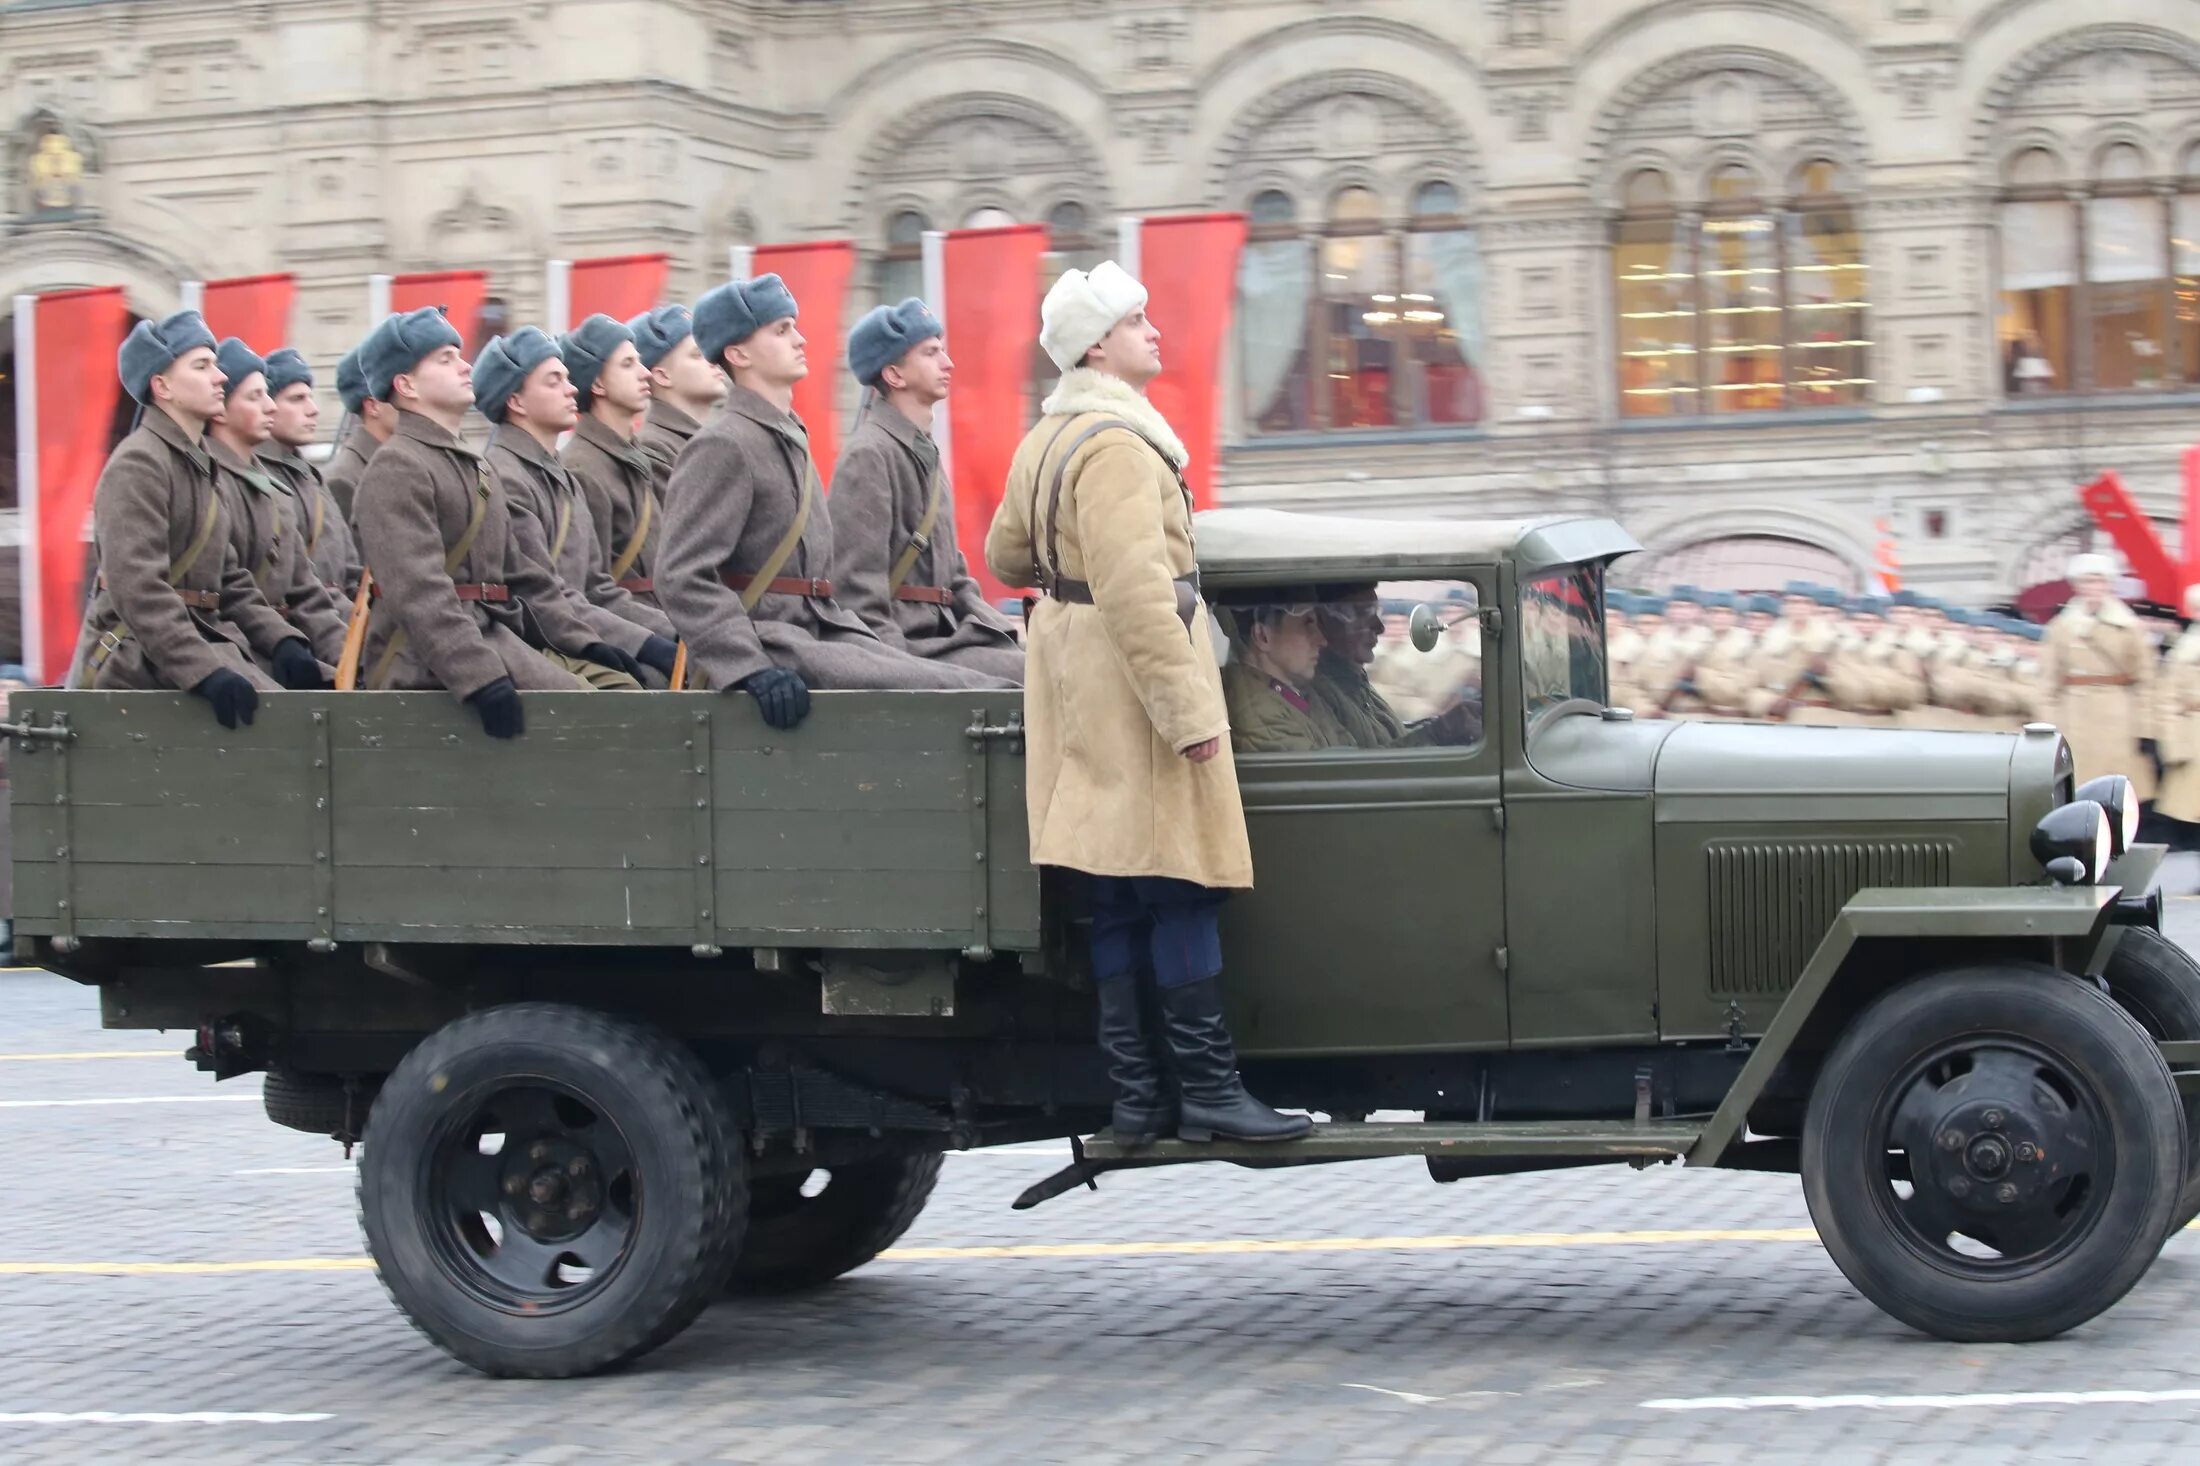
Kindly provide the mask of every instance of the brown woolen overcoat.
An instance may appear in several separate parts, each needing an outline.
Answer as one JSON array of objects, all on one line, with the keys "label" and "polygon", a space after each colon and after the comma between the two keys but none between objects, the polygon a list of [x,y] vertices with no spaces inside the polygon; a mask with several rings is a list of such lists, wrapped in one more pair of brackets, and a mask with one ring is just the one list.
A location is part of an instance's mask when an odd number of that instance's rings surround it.
[{"label": "brown woolen overcoat", "polygon": [[[421,415],[400,411],[397,430],[371,459],[354,503],[360,546],[380,591],[373,604],[360,677],[361,687],[446,688],[462,699],[506,675],[522,690],[581,690],[586,684],[542,657],[528,638],[573,656],[599,638],[568,609],[554,586],[520,553],[503,489],[486,462],[440,425]],[[478,498],[486,501],[480,529],[454,571],[445,570],[446,556],[466,532]],[[455,594],[455,582],[507,585],[509,600],[461,600]],[[405,639],[381,676],[375,675],[401,629]]]},{"label": "brown woolen overcoat", "polygon": [[634,656],[654,630],[636,616],[623,615],[617,606],[628,605],[653,616],[670,636],[670,625],[652,608],[640,607],[610,579],[593,537],[593,522],[578,488],[558,458],[522,429],[506,424],[494,429],[485,454],[503,486],[522,553],[545,577],[553,580],[571,613],[594,631],[594,638]]},{"label": "brown woolen overcoat", "polygon": [[[852,433],[835,470],[829,502],[834,538],[836,598],[856,613],[885,641],[920,657],[952,661],[1021,682],[1024,658],[1008,620],[987,602],[958,544],[954,493],[941,468],[937,444],[900,411],[875,396],[867,402],[864,419]],[[935,480],[939,493],[925,540],[902,585],[943,591],[952,598],[948,605],[895,598],[889,586],[894,565],[914,543],[932,505]]]},{"label": "brown woolen overcoat", "polygon": [[288,489],[297,501],[299,518],[314,571],[348,612],[349,600],[356,592],[363,563],[346,516],[320,470],[292,449],[272,442],[257,450],[258,465]]},{"label": "brown woolen overcoat", "polygon": [[[654,570],[664,542],[664,506],[656,489],[650,462],[638,442],[627,443],[591,415],[585,413],[560,452],[560,460],[578,488],[592,521],[592,537],[609,569],[635,551],[619,580],[627,585],[629,593],[653,609],[661,609],[654,594]],[[643,536],[637,549],[635,535]]]},{"label": "brown woolen overcoat", "polygon": [[[1045,597],[1033,610],[1026,641],[1027,806],[1033,862],[1105,876],[1177,878],[1213,888],[1249,888],[1253,882],[1251,854],[1229,739],[1230,729],[1210,612],[1198,602],[1189,628],[1178,618],[1175,581],[1196,569],[1191,502],[1175,471],[1183,460],[1181,443],[1143,397],[1121,381],[1081,368],[1070,371],[1017,452],[985,546],[987,564],[1007,585],[1035,585],[1050,542],[1061,574],[1091,584],[1090,604]],[[1145,434],[1113,427],[1070,453],[1050,539],[1048,499],[1058,458],[1087,426],[1111,419],[1132,422]],[[1181,753],[1212,738],[1222,740],[1214,758],[1196,765]]]},{"label": "brown woolen overcoat", "polygon": [[281,613],[286,624],[281,635],[266,644],[254,639],[252,649],[263,669],[270,667],[275,643],[302,635],[317,658],[332,669],[340,657],[346,621],[313,567],[300,524],[300,506],[281,484],[254,460],[246,460],[210,434],[208,446],[225,500],[225,526],[237,556],[251,574],[264,599]]},{"label": "brown woolen overcoat", "polygon": [[818,488],[802,423],[752,391],[735,386],[725,409],[684,449],[671,477],[655,581],[660,602],[689,648],[690,667],[712,688],[727,689],[771,666],[790,668],[816,689],[894,689],[1008,687],[1013,683],[949,663],[924,660],[887,646],[856,614],[831,597],[769,593],[748,610],[723,577],[756,573],[793,528],[806,494],[811,506],[799,541],[774,578],[830,579],[834,560],[833,522]]},{"label": "brown woolen overcoat", "polygon": [[[218,519],[210,528],[203,547],[172,585],[167,574],[190,550],[211,515],[226,515],[214,465],[202,438],[195,439],[163,411],[148,407],[142,421],[109,456],[94,492],[93,526],[101,577],[86,610],[70,678],[71,685],[110,689],[193,688],[217,670],[231,670],[270,690],[279,685],[251,663],[249,652],[255,641],[270,645],[293,633],[253,582]],[[177,590],[219,594],[218,611],[187,607]],[[120,644],[93,669],[86,662],[110,632]]]},{"label": "brown woolen overcoat", "polygon": [[363,421],[354,421],[348,432],[341,437],[333,449],[326,477],[327,484],[347,524],[356,524],[355,502],[357,489],[370,461],[381,445]]}]

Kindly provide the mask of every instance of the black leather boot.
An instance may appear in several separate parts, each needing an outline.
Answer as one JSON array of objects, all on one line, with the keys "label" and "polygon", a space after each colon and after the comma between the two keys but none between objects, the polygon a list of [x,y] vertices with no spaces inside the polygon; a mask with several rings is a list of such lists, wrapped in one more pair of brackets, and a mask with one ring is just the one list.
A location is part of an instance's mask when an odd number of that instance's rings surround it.
[{"label": "black leather boot", "polygon": [[1219,983],[1212,978],[1157,989],[1180,1094],[1179,1137],[1187,1141],[1205,1142],[1220,1138],[1244,1141],[1278,1141],[1296,1139],[1309,1133],[1314,1123],[1308,1116],[1281,1114],[1248,1094],[1236,1070],[1234,1047],[1224,1019]]},{"label": "black leather boot", "polygon": [[1136,975],[1095,982],[1098,999],[1098,1039],[1117,1093],[1111,1120],[1111,1134],[1124,1149],[1135,1149],[1152,1143],[1176,1123],[1176,1109],[1170,1099],[1159,1058],[1151,1046],[1142,1017],[1140,995],[1141,979]]}]

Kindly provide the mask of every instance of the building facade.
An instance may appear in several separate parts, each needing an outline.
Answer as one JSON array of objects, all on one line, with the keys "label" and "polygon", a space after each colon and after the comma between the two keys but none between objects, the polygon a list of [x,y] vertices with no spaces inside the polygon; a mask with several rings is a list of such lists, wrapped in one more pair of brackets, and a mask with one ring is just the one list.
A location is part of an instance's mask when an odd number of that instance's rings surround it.
[{"label": "building facade", "polygon": [[678,294],[708,285],[736,243],[850,236],[864,253],[853,307],[914,290],[923,231],[1011,219],[1049,224],[1060,264],[1105,256],[1121,215],[1233,208],[1251,216],[1230,364],[1222,492],[1227,501],[1395,515],[1597,510],[1622,517],[1651,551],[1634,578],[1751,586],[1798,575],[1862,586],[1881,535],[1897,543],[1907,583],[1981,603],[2053,574],[2090,532],[2074,486],[2116,468],[2176,549],[2181,456],[2200,431],[2200,0],[942,0],[18,0],[0,4],[0,97],[12,127],[0,213],[0,294],[119,281],[144,315],[175,308],[179,281],[287,269],[300,279],[295,334],[323,368],[362,331],[369,273],[485,267],[516,322],[540,310],[544,259],[669,249]]}]

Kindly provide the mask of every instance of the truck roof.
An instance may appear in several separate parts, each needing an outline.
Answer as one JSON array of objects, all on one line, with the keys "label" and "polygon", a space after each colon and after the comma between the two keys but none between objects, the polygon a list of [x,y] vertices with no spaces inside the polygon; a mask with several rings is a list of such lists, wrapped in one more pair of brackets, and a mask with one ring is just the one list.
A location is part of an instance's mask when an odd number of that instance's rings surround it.
[{"label": "truck roof", "polygon": [[1249,508],[1225,508],[1200,512],[1195,521],[1201,575],[1221,583],[1247,583],[1277,576],[1314,580],[1378,578],[1443,571],[1458,565],[1507,561],[1530,573],[1556,565],[1605,560],[1642,548],[1613,521],[1599,517],[1564,515],[1505,520],[1447,519],[1384,519]]}]

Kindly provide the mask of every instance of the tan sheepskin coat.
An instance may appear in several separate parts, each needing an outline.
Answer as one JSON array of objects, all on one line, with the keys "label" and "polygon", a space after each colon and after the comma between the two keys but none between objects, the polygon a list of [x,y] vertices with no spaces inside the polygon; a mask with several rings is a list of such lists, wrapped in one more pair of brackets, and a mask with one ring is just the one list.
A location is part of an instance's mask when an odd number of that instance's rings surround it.
[{"label": "tan sheepskin coat", "polygon": [[[1229,742],[1229,724],[1207,607],[1197,605],[1189,632],[1177,615],[1173,580],[1195,570],[1191,501],[1175,473],[1187,457],[1178,437],[1141,394],[1120,380],[1081,367],[1067,373],[1018,451],[986,543],[986,561],[1000,581],[1017,586],[1035,586],[1048,544],[1046,503],[1059,454],[1089,425],[1112,418],[1130,425],[1091,437],[1069,458],[1052,542],[1062,575],[1091,584],[1092,605],[1044,599],[1034,609],[1026,639],[1027,796],[1033,861],[1099,875],[1173,877],[1218,889],[1252,886],[1251,854]],[[1196,765],[1181,752],[1214,737],[1222,741],[1217,757]]]}]

